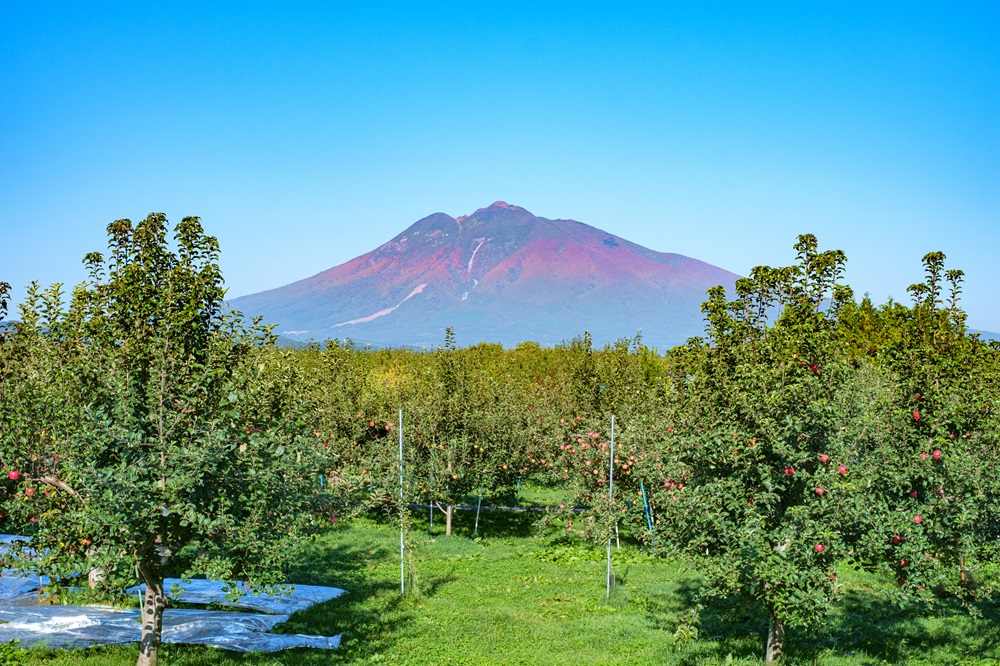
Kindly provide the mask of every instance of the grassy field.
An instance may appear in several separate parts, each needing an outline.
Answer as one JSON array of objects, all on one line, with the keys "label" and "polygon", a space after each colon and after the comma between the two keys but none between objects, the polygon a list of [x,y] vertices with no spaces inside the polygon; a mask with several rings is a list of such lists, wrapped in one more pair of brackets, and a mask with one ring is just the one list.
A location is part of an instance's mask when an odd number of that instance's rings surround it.
[{"label": "grassy field", "polygon": [[[419,597],[400,599],[398,530],[367,518],[340,525],[321,535],[293,573],[294,582],[339,586],[349,590],[346,596],[294,616],[284,629],[290,633],[343,634],[342,648],[334,652],[299,650],[273,654],[242,655],[202,648],[165,646],[160,663],[174,665],[245,664],[249,665],[378,664],[425,665],[454,664],[760,664],[766,624],[758,617],[733,618],[722,608],[703,610],[698,627],[688,625],[698,582],[697,574],[672,561],[650,558],[627,544],[615,553],[618,588],[605,600],[604,548],[561,539],[557,529],[539,537],[532,525],[537,513],[483,512],[478,536],[472,537],[474,512],[459,512],[453,538],[443,537],[443,519],[435,518],[434,535],[427,533],[427,514],[416,512],[417,560]],[[982,604],[975,619],[959,608],[946,605],[933,609],[889,606],[878,594],[883,583],[866,574],[840,572],[847,592],[820,631],[790,633],[785,664],[1000,664],[1000,604]],[[59,652],[19,650],[11,663],[113,665],[135,663],[136,646]]]}]

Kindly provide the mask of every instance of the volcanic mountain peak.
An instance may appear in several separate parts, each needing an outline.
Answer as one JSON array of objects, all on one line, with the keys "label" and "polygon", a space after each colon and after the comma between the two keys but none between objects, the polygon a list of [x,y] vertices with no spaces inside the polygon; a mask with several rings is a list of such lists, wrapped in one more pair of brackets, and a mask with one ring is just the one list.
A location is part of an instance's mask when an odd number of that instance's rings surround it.
[{"label": "volcanic mountain peak", "polygon": [[278,323],[278,332],[298,339],[346,337],[380,346],[440,344],[446,326],[454,326],[460,343],[495,342],[514,344],[528,340],[550,345],[590,331],[596,341],[605,342],[633,335],[642,328],[646,342],[660,346],[677,344],[702,331],[700,305],[708,288],[717,284],[732,285],[737,276],[689,257],[653,251],[581,222],[540,218],[521,207],[499,201],[457,219],[439,212],[420,219],[387,243],[346,263],[287,286],[233,300],[243,312],[264,314],[267,320]]}]

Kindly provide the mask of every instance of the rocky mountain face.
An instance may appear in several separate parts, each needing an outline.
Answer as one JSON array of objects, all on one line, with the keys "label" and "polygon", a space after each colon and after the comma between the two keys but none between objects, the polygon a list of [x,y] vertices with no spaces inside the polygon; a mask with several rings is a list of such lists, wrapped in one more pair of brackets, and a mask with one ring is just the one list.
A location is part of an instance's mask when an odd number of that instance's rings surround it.
[{"label": "rocky mountain face", "polygon": [[720,284],[731,288],[738,275],[682,255],[654,251],[577,221],[540,218],[517,206],[498,202],[457,219],[440,212],[423,218],[377,249],[313,276],[279,288],[235,299],[229,305],[249,315],[262,314],[281,336],[295,340],[351,339],[360,345],[434,347],[443,344],[446,326],[453,327],[460,347],[488,341],[511,346],[527,340],[550,346],[589,332],[598,345],[641,332],[644,344],[665,349],[704,332],[700,305],[708,288]]}]

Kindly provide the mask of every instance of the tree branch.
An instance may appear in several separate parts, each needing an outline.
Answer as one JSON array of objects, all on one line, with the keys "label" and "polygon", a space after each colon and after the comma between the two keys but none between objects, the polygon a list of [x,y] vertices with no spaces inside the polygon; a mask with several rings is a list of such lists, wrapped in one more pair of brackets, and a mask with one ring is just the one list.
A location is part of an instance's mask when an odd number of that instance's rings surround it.
[{"label": "tree branch", "polygon": [[54,476],[43,476],[41,477],[37,477],[30,479],[54,487],[58,488],[68,493],[77,498],[82,497],[77,491],[63,481]]}]

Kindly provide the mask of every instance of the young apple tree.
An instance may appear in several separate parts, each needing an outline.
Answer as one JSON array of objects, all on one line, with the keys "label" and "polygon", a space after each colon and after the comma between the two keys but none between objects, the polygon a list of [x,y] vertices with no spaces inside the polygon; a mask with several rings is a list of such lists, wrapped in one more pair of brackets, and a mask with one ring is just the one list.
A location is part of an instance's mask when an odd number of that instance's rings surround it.
[{"label": "young apple tree", "polygon": [[862,516],[860,550],[867,555],[865,564],[897,582],[897,595],[922,597],[931,601],[935,596],[958,596],[968,600],[989,592],[975,586],[976,566],[995,557],[998,507],[997,422],[1000,415],[996,350],[965,332],[965,314],[959,306],[963,272],[944,269],[945,254],[932,251],[923,257],[926,280],[908,287],[914,301],[912,308],[891,303],[879,309],[853,312],[846,320],[865,343],[861,346],[891,370],[899,385],[895,401],[889,410],[897,424],[898,436],[884,440],[869,458],[875,463],[865,475],[881,492],[864,494],[869,506]]},{"label": "young apple tree", "polygon": [[818,252],[814,236],[799,236],[797,265],[786,268],[757,267],[736,285],[736,299],[728,302],[721,287],[712,289],[704,306],[710,341],[693,340],[675,356],[670,433],[661,456],[648,455],[636,473],[649,478],[660,475],[652,497],[660,523],[656,534],[696,559],[706,575],[708,597],[737,595],[768,616],[766,660],[769,664],[781,656],[786,628],[811,624],[822,618],[837,590],[836,565],[849,551],[844,532],[852,523],[856,437],[867,438],[876,430],[858,424],[874,413],[852,413],[841,398],[853,372],[842,360],[836,336],[838,309],[851,298],[849,290],[838,283],[846,259],[841,251]]},{"label": "young apple tree", "polygon": [[175,227],[171,244],[164,214],[152,214],[136,225],[122,219],[108,225],[109,255],[87,254],[90,279],[75,289],[68,309],[42,307],[44,300],[28,300],[14,341],[24,353],[7,374],[7,381],[20,387],[5,394],[14,412],[38,419],[0,434],[0,455],[6,465],[19,468],[19,483],[38,501],[33,547],[40,560],[33,565],[62,581],[86,571],[98,572],[95,583],[109,590],[122,590],[138,581],[144,584],[139,666],[156,665],[165,603],[164,577],[203,575],[224,580],[246,579],[255,589],[280,583],[282,566],[311,519],[319,466],[311,431],[288,384],[273,378],[281,358],[269,329],[226,311],[216,239],[205,234],[198,218],[188,217]]}]

